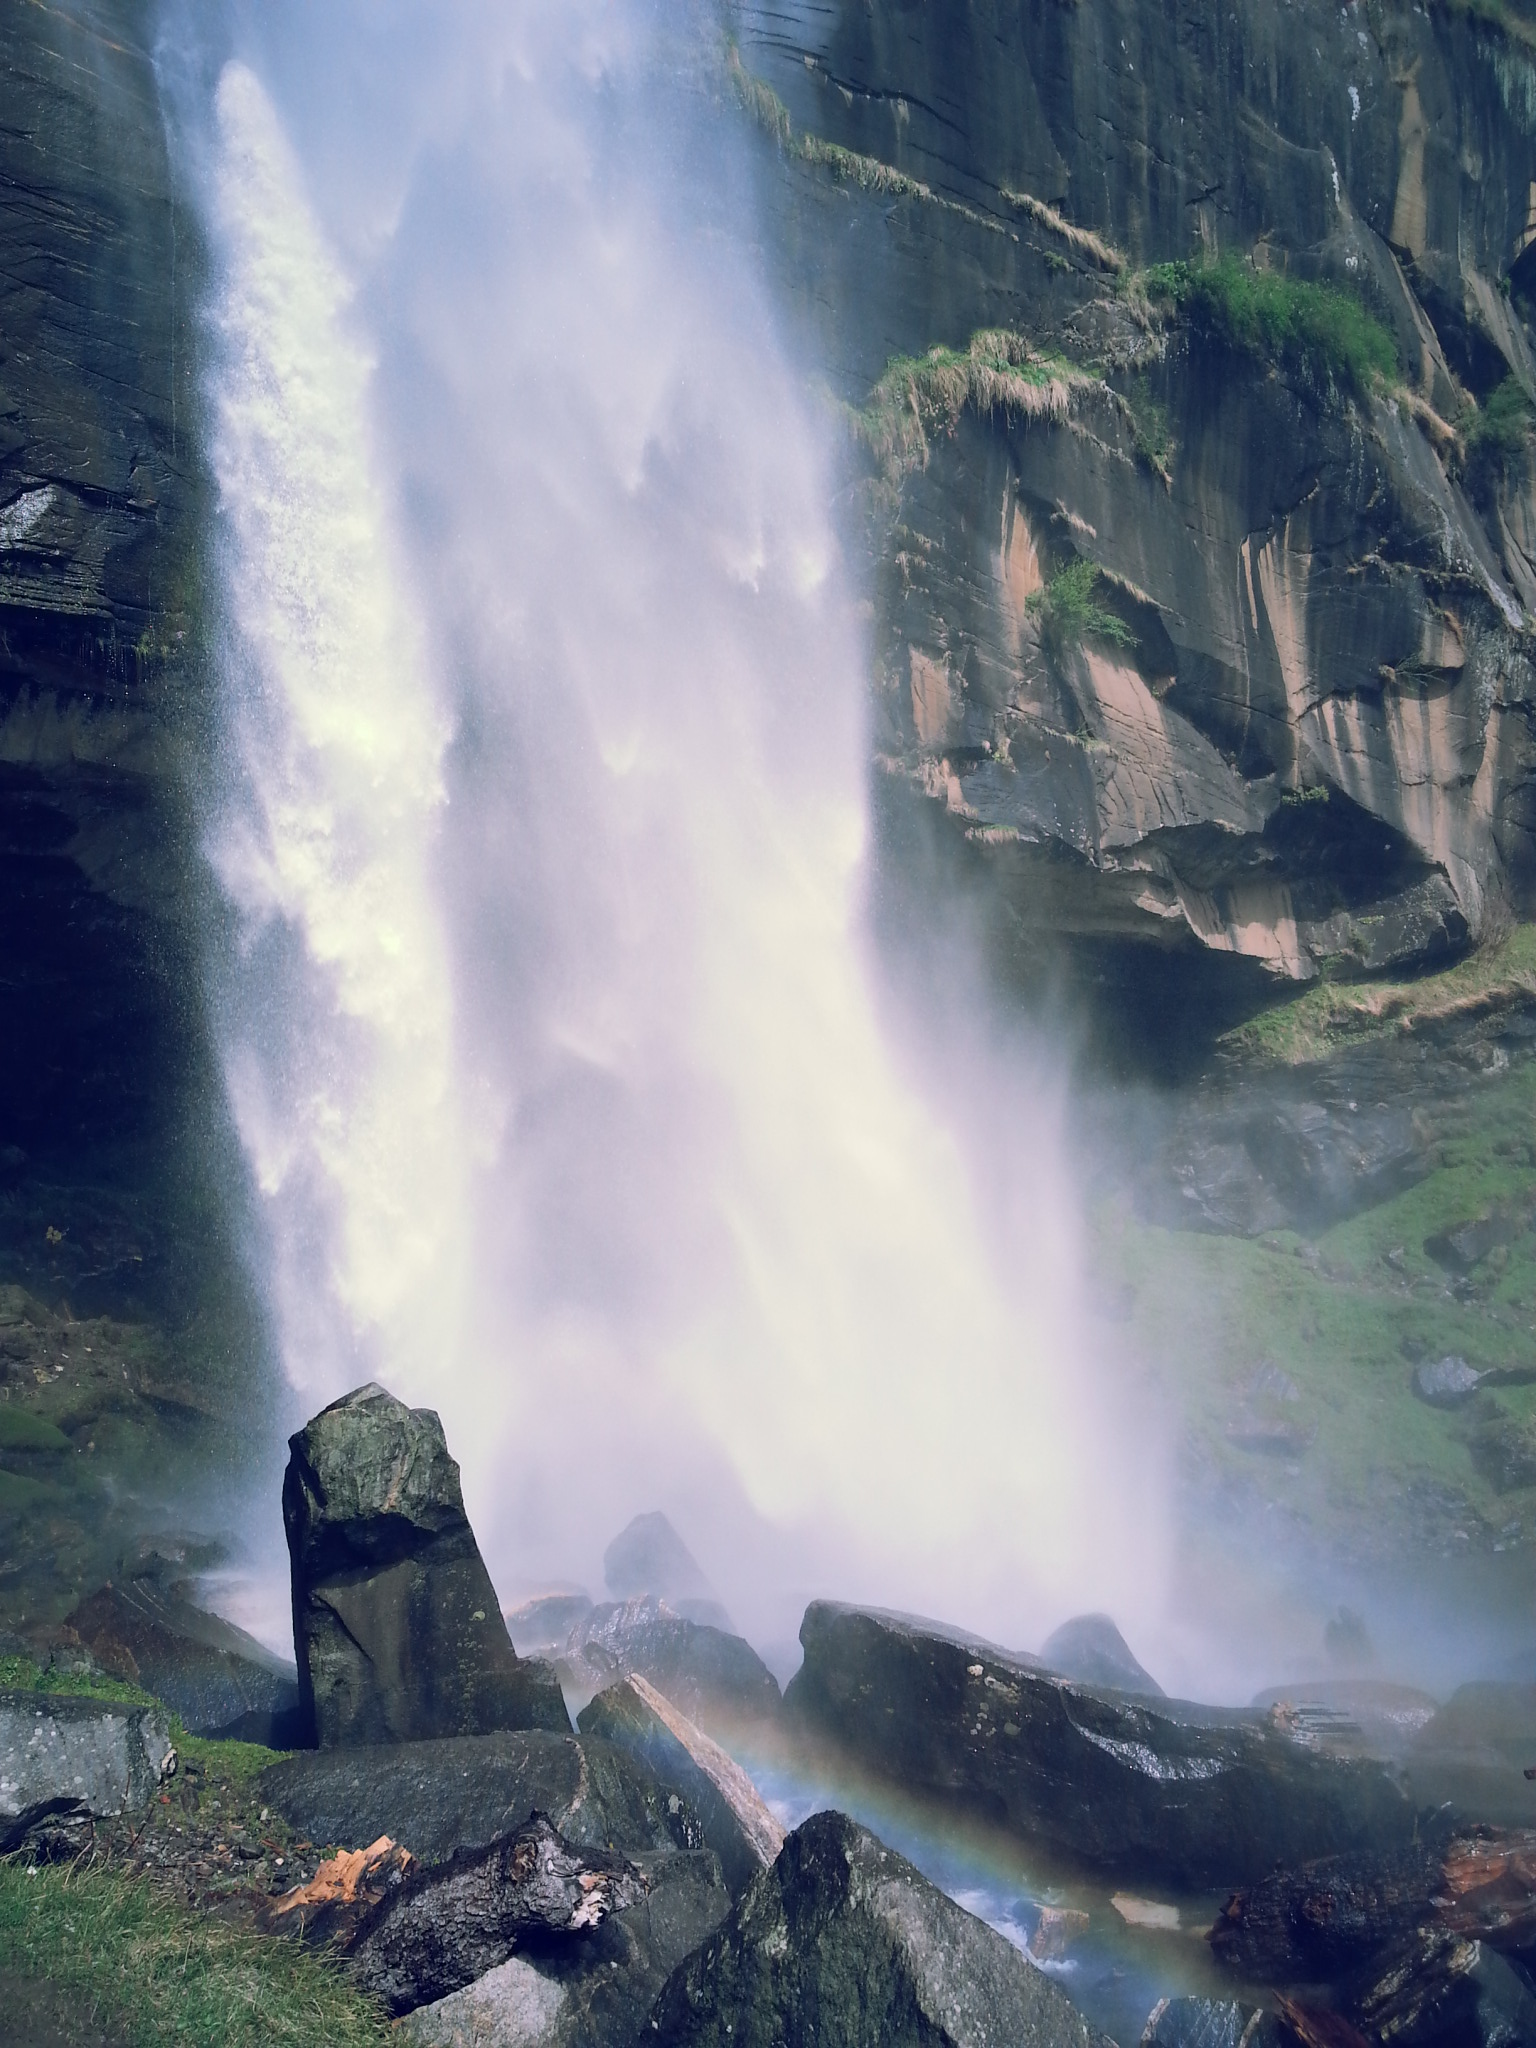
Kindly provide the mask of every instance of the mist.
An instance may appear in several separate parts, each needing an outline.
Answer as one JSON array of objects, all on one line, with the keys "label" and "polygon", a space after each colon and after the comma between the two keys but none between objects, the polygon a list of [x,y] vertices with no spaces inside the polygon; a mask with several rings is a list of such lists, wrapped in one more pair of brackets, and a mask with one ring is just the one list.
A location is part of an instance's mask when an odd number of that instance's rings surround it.
[{"label": "mist", "polygon": [[255,1259],[296,1407],[307,1413],[367,1377],[440,1412],[502,1600],[574,1580],[598,1590],[605,1542],[637,1510],[666,1510],[747,1632],[779,1648],[818,1593],[926,1612],[1027,1648],[1070,1612],[1105,1607],[1155,1641],[1171,1623],[1164,1446],[1088,1294],[1059,1054],[992,1013],[974,948],[958,933],[893,997],[870,934],[866,607],[834,532],[837,425],[786,348],[754,253],[753,188],[719,78],[719,27],[630,5],[516,4],[236,11],[179,94],[212,256],[207,393],[224,607],[221,770],[205,843],[237,933],[212,982],[226,1084],[259,1200]]}]

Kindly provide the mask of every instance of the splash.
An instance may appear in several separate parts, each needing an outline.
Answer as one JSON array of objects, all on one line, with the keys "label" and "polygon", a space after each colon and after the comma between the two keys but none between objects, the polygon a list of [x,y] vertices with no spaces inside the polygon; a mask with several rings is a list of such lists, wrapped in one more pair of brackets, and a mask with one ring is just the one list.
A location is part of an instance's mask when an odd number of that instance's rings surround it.
[{"label": "splash", "polygon": [[[917,1070],[887,1031],[861,916],[868,851],[865,646],[827,512],[833,488],[824,433],[783,356],[742,223],[752,202],[728,126],[684,57],[622,7],[455,8],[433,70],[364,10],[347,20],[394,95],[388,232],[337,204],[328,242],[306,166],[381,148],[378,104],[294,73],[306,17],[280,10],[219,86],[214,224],[223,261],[215,459],[228,529],[236,793],[217,841],[218,868],[248,936],[228,1033],[231,1092],[273,1227],[275,1289],[295,1381],[334,1393],[367,1357],[402,1395],[441,1407],[502,1592],[593,1569],[607,1537],[636,1510],[661,1505],[685,1526],[742,1621],[780,1629],[813,1589],[929,1609],[1018,1642],[1077,1605],[1148,1600],[1161,1566],[1155,1520],[1077,1303],[1078,1233],[1048,1090],[964,1035],[948,1048],[965,1084]],[[351,301],[331,245],[346,246],[362,290]],[[257,75],[289,78],[282,120]]]}]

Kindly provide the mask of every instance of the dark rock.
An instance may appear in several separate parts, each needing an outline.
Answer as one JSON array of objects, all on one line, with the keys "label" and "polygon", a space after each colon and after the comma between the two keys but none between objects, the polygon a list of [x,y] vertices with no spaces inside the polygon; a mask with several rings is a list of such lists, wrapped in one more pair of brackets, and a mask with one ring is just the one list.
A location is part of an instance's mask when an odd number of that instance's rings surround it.
[{"label": "dark rock", "polygon": [[731,1905],[714,1855],[701,1850],[641,1860],[650,1886],[641,1902],[604,1920],[598,1930],[512,1958],[463,1990],[396,2023],[398,2036],[414,2048],[496,2048],[496,2044],[516,2043],[518,2048],[621,2048],[648,2036],[645,2024],[653,2002],[672,1970],[721,1924]]},{"label": "dark rock", "polygon": [[1141,2037],[1140,2048],[1282,2048],[1284,2033],[1275,2017],[1254,2006],[1200,1997],[1163,1998],[1150,2014]]},{"label": "dark rock", "polygon": [[524,1728],[570,1729],[557,1680],[547,1667],[516,1654],[464,1510],[459,1475],[434,1412],[409,1408],[372,1383],[333,1403],[292,1438],[282,1504],[291,1560],[295,1640],[302,1700],[321,1747],[400,1741]]},{"label": "dark rock", "polygon": [[785,1834],[742,1768],[636,1672],[590,1701],[577,1720],[582,1733],[601,1737],[644,1759],[663,1784],[683,1794],[701,1819],[707,1845],[718,1855],[726,1883],[734,1899],[777,1856]]},{"label": "dark rock", "polygon": [[802,1623],[803,1664],[787,1691],[786,1708],[800,1726],[912,1794],[971,1812],[1092,1868],[1194,1887],[1258,1878],[1277,1861],[1295,1863],[1368,1842],[1388,1848],[1411,1839],[1415,1813],[1391,1771],[1374,1761],[1335,1758],[1295,1740],[1277,1716],[1096,1693],[1046,1673],[1038,1664],[928,1624],[885,1614],[815,1602]]},{"label": "dark rock", "polygon": [[1148,1696],[1164,1697],[1163,1690],[1133,1655],[1113,1620],[1108,1615],[1094,1614],[1074,1618],[1061,1625],[1042,1646],[1039,1659],[1053,1671],[1092,1686],[1120,1689]]},{"label": "dark rock", "polygon": [[1395,1951],[1370,1986],[1351,2001],[1351,2015],[1372,2039],[1407,2048],[1510,2048],[1536,2040],[1536,1996],[1525,1973],[1487,1945],[1441,1928],[1428,1927],[1417,1930]]},{"label": "dark rock", "polygon": [[593,1610],[593,1601],[583,1593],[561,1593],[537,1597],[508,1612],[505,1617],[513,1644],[519,1656],[554,1654],[564,1649],[567,1642]]},{"label": "dark rock", "polygon": [[668,2044],[731,2042],[741,2048],[814,2042],[845,2048],[987,2048],[999,2043],[1029,2043],[1034,2048],[1088,2048],[1103,2041],[1057,1986],[999,1934],[946,1898],[901,1857],[843,1814],[816,1814],[789,1837],[775,1865],[761,1873],[725,1923],[675,1971],[656,2003],[651,2030]]},{"label": "dark rock", "polygon": [[609,1545],[604,1556],[605,1585],[614,1599],[622,1603],[651,1595],[683,1618],[730,1632],[731,1620],[699,1565],[663,1513],[653,1512],[636,1516]]},{"label": "dark rock", "polygon": [[102,1587],[75,1608],[65,1621],[103,1669],[163,1699],[195,1734],[222,1731],[248,1716],[271,1732],[274,1723],[296,1733],[300,1724],[297,1673],[243,1631],[194,1605],[177,1589],[146,1578]]},{"label": "dark rock", "polygon": [[118,1816],[147,1805],[175,1760],[169,1733],[157,1709],[87,1698],[33,1693],[0,1693],[0,1854],[14,1851],[39,1829]]},{"label": "dark rock", "polygon": [[1474,1465],[1498,1493],[1510,1492],[1536,1486],[1536,1429],[1529,1419],[1512,1416],[1500,1404],[1494,1403],[1474,1421],[1467,1435],[1467,1446]]},{"label": "dark rock", "polygon": [[1413,1389],[1420,1398],[1435,1407],[1453,1408],[1462,1404],[1474,1394],[1481,1383],[1482,1375],[1459,1356],[1449,1355],[1432,1362],[1426,1361],[1418,1365],[1413,1376]]},{"label": "dark rock", "polygon": [[520,1829],[479,1849],[460,1849],[447,1864],[415,1868],[388,1894],[347,1947],[348,1973],[396,2016],[448,1996],[506,1960],[517,1946],[597,1928],[608,1915],[635,1905],[648,1888],[643,1874],[621,1854],[572,1844],[561,1837],[543,1814],[536,1814]]},{"label": "dark rock", "polygon": [[664,1787],[644,1761],[597,1739],[539,1730],[352,1750],[310,1752],[289,1757],[262,1774],[261,1797],[311,1841],[360,1844],[388,1835],[424,1861],[442,1861],[460,1847],[482,1846],[520,1826],[535,1810],[545,1813],[565,1839],[587,1847],[614,1847],[626,1854],[704,1847],[703,1825],[684,1797]]},{"label": "dark rock", "polygon": [[777,1680],[743,1638],[682,1618],[656,1599],[649,1598],[595,1607],[573,1631],[558,1666],[571,1691],[595,1694],[632,1672],[639,1672],[692,1720],[706,1729],[748,1727],[777,1715],[781,1701]]},{"label": "dark rock", "polygon": [[1402,1940],[1429,1917],[1450,1841],[1451,1827],[1446,1822],[1387,1854],[1342,1854],[1298,1868],[1280,1867],[1229,1900],[1208,1936],[1216,1957],[1251,1981],[1260,1983],[1327,1982],[1352,1974],[1379,1952]]}]

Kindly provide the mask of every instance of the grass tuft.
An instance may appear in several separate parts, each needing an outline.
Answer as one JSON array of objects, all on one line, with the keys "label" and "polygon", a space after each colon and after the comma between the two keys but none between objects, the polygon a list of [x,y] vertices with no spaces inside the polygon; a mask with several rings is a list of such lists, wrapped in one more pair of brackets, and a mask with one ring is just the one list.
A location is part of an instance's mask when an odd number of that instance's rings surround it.
[{"label": "grass tuft", "polygon": [[176,1904],[146,1881],[91,1869],[46,1867],[30,1873],[21,1863],[0,1864],[0,1966],[75,1995],[94,2022],[148,2048],[220,2044],[220,2048],[315,2048],[380,2048],[390,2033],[383,2011],[348,1983],[328,1958],[291,1941],[250,1934]]},{"label": "grass tuft", "polygon": [[1149,300],[1170,307],[1197,329],[1232,350],[1288,367],[1320,391],[1350,391],[1362,397],[1398,377],[1399,361],[1394,338],[1353,293],[1333,285],[1291,279],[1282,273],[1257,270],[1229,255],[1207,265],[1180,261],[1156,265],[1138,279]]},{"label": "grass tuft", "polygon": [[1519,381],[1511,374],[1497,386],[1467,424],[1464,432],[1465,474],[1473,488],[1488,489],[1498,482],[1525,450],[1536,422],[1536,411]]},{"label": "grass tuft", "polygon": [[889,484],[926,465],[930,439],[936,434],[952,434],[967,407],[984,416],[1065,419],[1076,391],[1097,383],[1072,363],[1034,353],[1024,337],[1006,330],[983,330],[974,335],[965,350],[936,346],[921,357],[893,357],[864,407],[853,416],[854,431]]},{"label": "grass tuft", "polygon": [[1134,634],[1118,615],[1096,601],[1096,593],[1104,578],[1097,565],[1086,559],[1076,559],[1060,571],[1043,589],[1033,592],[1026,601],[1026,610],[1040,619],[1043,639],[1055,653],[1063,653],[1087,638],[1097,638],[1128,649],[1137,645]]}]

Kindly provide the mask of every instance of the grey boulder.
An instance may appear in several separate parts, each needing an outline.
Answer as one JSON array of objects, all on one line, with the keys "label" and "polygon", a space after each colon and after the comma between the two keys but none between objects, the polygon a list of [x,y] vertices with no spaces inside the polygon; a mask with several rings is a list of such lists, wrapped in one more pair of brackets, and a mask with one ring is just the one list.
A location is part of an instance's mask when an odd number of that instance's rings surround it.
[{"label": "grey boulder", "polygon": [[82,1824],[145,1807],[174,1765],[174,1751],[163,1715],[151,1708],[85,1698],[18,1692],[0,1694],[0,1853],[9,1853],[40,1837],[71,1849]]},{"label": "grey boulder", "polygon": [[1041,1661],[1062,1676],[1090,1685],[1128,1691],[1152,1697],[1165,1697],[1163,1690],[1137,1660],[1113,1620],[1105,1614],[1092,1614],[1073,1618],[1057,1629],[1040,1650]]},{"label": "grey boulder", "polygon": [[663,1783],[684,1795],[701,1819],[707,1845],[718,1854],[726,1884],[734,1898],[778,1855],[785,1838],[783,1829],[763,1801],[746,1772],[637,1672],[594,1698],[578,1717],[581,1733],[599,1736],[645,1761]]},{"label": "grey boulder", "polygon": [[1461,1405],[1477,1392],[1483,1376],[1461,1357],[1448,1355],[1437,1360],[1421,1362],[1416,1368],[1413,1379],[1413,1389],[1420,1399],[1433,1406],[1451,1409]]},{"label": "grey boulder", "polygon": [[1333,1756],[1299,1738],[1282,1716],[1098,1691],[1066,1681],[1038,1664],[933,1624],[867,1610],[813,1603],[801,1627],[804,1661],[786,1694],[786,1712],[802,1732],[916,1795],[1047,1845],[1081,1866],[1191,1889],[1255,1881],[1277,1862],[1298,1863],[1351,1848],[1384,1850],[1412,1839],[1415,1813],[1394,1772],[1373,1760]]},{"label": "grey boulder", "polygon": [[1277,2017],[1251,2005],[1209,1998],[1188,1996],[1162,1999],[1152,2011],[1141,2036],[1140,2048],[1279,2048],[1285,2037]]},{"label": "grey boulder", "polygon": [[671,1975],[651,2016],[652,2037],[669,2044],[740,2048],[1013,2048],[1096,2048],[1105,2043],[1061,1990],[1005,1939],[931,1886],[913,1866],[843,1814],[816,1814],[790,1836],[775,1864],[761,1874],[721,1927]]},{"label": "grey boulder", "polygon": [[320,1747],[400,1742],[530,1727],[570,1731],[558,1681],[549,1667],[517,1656],[463,1506],[459,1473],[434,1412],[409,1408],[372,1383],[329,1406],[292,1438],[282,1500],[291,1565],[294,1630],[302,1707]]},{"label": "grey boulder", "polygon": [[522,1731],[392,1746],[296,1754],[269,1768],[260,1779],[261,1798],[314,1843],[364,1844],[386,1834],[426,1862],[447,1860],[460,1847],[479,1847],[517,1829],[537,1810],[569,1841],[592,1849],[610,1846],[628,1854],[704,1848],[704,1827],[684,1796],[665,1787],[645,1762],[601,1740],[545,1731]]}]

